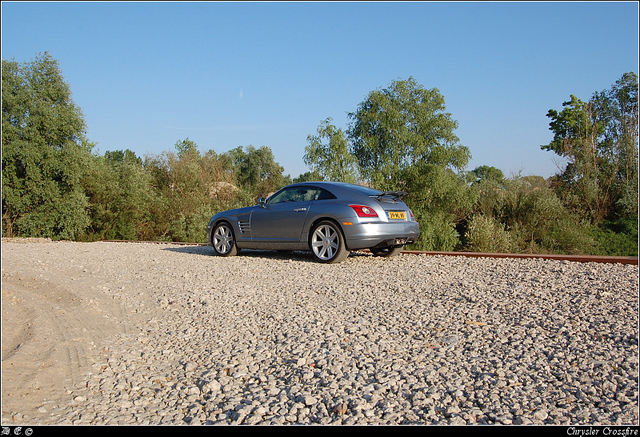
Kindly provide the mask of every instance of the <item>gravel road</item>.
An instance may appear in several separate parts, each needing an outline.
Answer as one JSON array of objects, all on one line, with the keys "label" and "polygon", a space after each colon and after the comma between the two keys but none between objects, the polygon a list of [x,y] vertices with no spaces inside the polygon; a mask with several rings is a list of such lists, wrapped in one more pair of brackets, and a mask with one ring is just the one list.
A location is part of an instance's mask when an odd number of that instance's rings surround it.
[{"label": "gravel road", "polygon": [[525,259],[469,258],[404,254],[387,260],[359,252],[338,265],[317,264],[306,253],[245,252],[233,258],[214,257],[210,247],[160,244],[2,241],[2,424],[146,425],[165,424],[505,424],[638,425],[638,266]]}]

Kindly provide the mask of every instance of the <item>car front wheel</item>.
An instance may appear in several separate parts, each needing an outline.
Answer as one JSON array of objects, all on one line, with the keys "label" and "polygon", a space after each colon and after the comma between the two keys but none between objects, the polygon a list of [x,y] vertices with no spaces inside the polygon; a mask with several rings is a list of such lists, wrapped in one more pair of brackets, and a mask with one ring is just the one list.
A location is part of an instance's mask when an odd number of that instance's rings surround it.
[{"label": "car front wheel", "polygon": [[346,248],[343,236],[341,230],[333,222],[327,221],[323,221],[316,226],[312,233],[310,244],[312,252],[317,261],[325,263],[337,263],[346,259],[349,255],[350,251]]},{"label": "car front wheel", "polygon": [[212,244],[215,254],[221,256],[233,256],[237,254],[238,250],[236,246],[234,237],[233,230],[229,224],[223,221],[215,226],[212,236]]}]

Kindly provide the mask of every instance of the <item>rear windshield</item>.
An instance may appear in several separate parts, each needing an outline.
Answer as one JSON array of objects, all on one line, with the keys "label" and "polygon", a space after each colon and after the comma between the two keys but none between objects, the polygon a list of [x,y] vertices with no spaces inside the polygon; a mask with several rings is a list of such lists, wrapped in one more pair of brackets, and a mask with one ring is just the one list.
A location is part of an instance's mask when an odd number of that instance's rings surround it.
[{"label": "rear windshield", "polygon": [[382,193],[378,190],[373,189],[368,187],[357,185],[353,185],[352,187],[353,189],[362,193],[368,196],[375,196],[380,194]]}]

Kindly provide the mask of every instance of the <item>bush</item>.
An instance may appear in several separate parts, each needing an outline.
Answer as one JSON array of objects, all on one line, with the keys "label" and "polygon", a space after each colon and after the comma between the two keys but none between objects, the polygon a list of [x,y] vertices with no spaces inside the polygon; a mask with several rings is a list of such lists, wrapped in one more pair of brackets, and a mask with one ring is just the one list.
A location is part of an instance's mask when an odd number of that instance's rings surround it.
[{"label": "bush", "polygon": [[585,221],[579,221],[569,214],[566,218],[557,220],[547,233],[543,237],[539,242],[540,252],[571,255],[586,254],[594,254],[596,243],[592,236],[592,232],[593,226]]},{"label": "bush", "polygon": [[507,180],[491,180],[483,181],[473,188],[479,191],[474,214],[469,221],[469,225],[464,237],[467,250],[480,251],[488,250],[527,253],[540,253],[583,254],[593,252],[595,246],[591,226],[567,210],[560,199],[547,185],[546,181],[539,177],[517,177]]},{"label": "bush", "polygon": [[433,251],[454,251],[459,244],[459,235],[455,228],[454,223],[450,221],[450,216],[442,212],[425,212],[418,210],[414,210],[415,217],[420,224],[420,235],[418,241],[411,246],[410,249]]},{"label": "bush", "polygon": [[637,217],[634,219],[621,219],[610,221],[605,221],[598,227],[593,229],[592,235],[596,243],[595,254],[605,256],[638,256],[638,222]]},{"label": "bush", "polygon": [[509,233],[504,229],[504,225],[500,223],[493,218],[479,214],[472,217],[468,224],[466,235],[466,243],[465,250],[473,252],[498,253],[509,253],[516,249]]}]

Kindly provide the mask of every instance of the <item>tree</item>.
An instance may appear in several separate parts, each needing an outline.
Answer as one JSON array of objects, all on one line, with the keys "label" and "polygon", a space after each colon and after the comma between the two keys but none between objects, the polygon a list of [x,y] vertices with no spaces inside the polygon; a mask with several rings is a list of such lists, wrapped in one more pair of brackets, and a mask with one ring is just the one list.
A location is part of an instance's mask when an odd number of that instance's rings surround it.
[{"label": "tree", "polygon": [[188,137],[184,140],[178,141],[174,146],[177,152],[179,159],[189,159],[193,161],[197,161],[200,157],[200,153],[195,142],[191,140],[190,141]]},{"label": "tree", "polygon": [[144,166],[151,176],[151,181],[154,187],[154,201],[149,213],[148,230],[146,234],[157,239],[175,241],[205,241],[206,224],[214,212],[211,191],[216,181],[212,178],[218,175],[210,161],[210,154],[202,157],[195,143],[187,138],[176,142],[174,146],[175,151],[164,152],[158,157],[147,156]]},{"label": "tree", "polygon": [[349,151],[349,142],[344,132],[331,124],[332,119],[328,118],[322,121],[317,130],[317,135],[309,135],[307,138],[308,144],[305,149],[304,162],[310,167],[312,171],[317,173],[322,180],[326,180],[339,182],[356,183],[358,176],[358,172],[356,159]]},{"label": "tree", "polygon": [[458,124],[445,109],[444,98],[437,89],[426,89],[412,78],[392,82],[387,88],[371,92],[354,113],[350,113],[351,124],[348,131],[352,146],[352,152],[358,162],[362,175],[380,190],[402,190],[410,192],[406,199],[421,226],[421,236],[415,247],[427,250],[453,250],[459,243],[456,226],[470,211],[473,204],[472,194],[463,177],[455,172],[465,168],[470,158],[469,150],[460,144],[454,132]]},{"label": "tree", "polygon": [[592,222],[599,223],[604,219],[616,214],[637,215],[637,203],[638,187],[637,183],[638,145],[638,89],[637,76],[633,73],[627,73],[609,90],[594,94],[589,102],[584,102],[572,94],[569,101],[564,102],[562,111],[549,110],[547,116],[551,119],[550,129],[554,134],[554,138],[549,144],[540,146],[544,150],[551,151],[566,159],[568,163],[565,169],[558,177],[558,186],[566,203],[575,210],[584,209]]},{"label": "tree", "polygon": [[352,143],[352,152],[357,159],[362,175],[381,189],[398,189],[403,182],[399,173],[421,161],[458,170],[465,168],[470,157],[469,150],[460,144],[454,132],[458,124],[445,109],[444,98],[437,89],[427,89],[420,85],[412,77],[407,80],[400,80],[392,82],[389,87],[371,92],[354,113],[348,114],[351,121],[348,133]]},{"label": "tree", "polygon": [[316,171],[309,171],[304,173],[293,179],[293,183],[295,183],[310,182],[323,180],[323,176],[322,176]]},{"label": "tree", "polygon": [[70,87],[64,80],[57,62],[47,53],[37,55],[34,60],[24,63],[2,60],[2,193],[3,235],[46,237],[57,239],[74,239],[89,225],[88,202],[81,183],[83,175],[90,164],[93,145],[85,138],[86,128],[82,112],[72,100]]},{"label": "tree", "polygon": [[561,112],[551,109],[547,115],[551,119],[550,128],[554,133],[554,139],[550,144],[541,146],[543,150],[550,150],[568,160],[567,167],[560,176],[561,184],[565,189],[567,202],[573,204],[574,209],[586,208],[591,219],[598,223],[607,215],[610,204],[609,193],[603,185],[604,174],[598,148],[599,144],[598,139],[603,130],[602,123],[599,119],[593,102],[585,102],[579,99],[575,95],[571,95],[571,99],[563,103],[564,108]]},{"label": "tree", "polygon": [[473,182],[479,183],[483,181],[490,180],[500,181],[504,179],[504,174],[501,170],[497,168],[492,166],[483,165],[477,167],[470,172],[470,176]]},{"label": "tree", "polygon": [[250,145],[245,148],[238,147],[226,153],[223,159],[227,159],[230,163],[236,174],[237,183],[243,188],[251,191],[258,196],[265,196],[270,193],[275,191],[290,182],[290,178],[283,175],[284,169],[275,161],[271,149],[265,146],[258,148]]},{"label": "tree", "polygon": [[638,205],[638,84],[637,75],[633,72],[624,74],[609,90],[594,94],[593,99],[604,120],[604,126],[602,138],[603,148],[607,153],[609,161],[613,163],[611,172],[614,180],[613,196],[616,200],[616,214],[628,217],[637,217]]},{"label": "tree", "polygon": [[403,185],[409,190],[409,195],[404,199],[415,215],[416,219],[420,224],[420,237],[415,247],[422,250],[429,250],[450,251],[455,250],[460,243],[460,232],[456,229],[467,217],[471,213],[475,200],[476,192],[469,189],[465,173],[455,173],[452,169],[439,165],[421,161],[403,171],[400,177],[407,182]]},{"label": "tree", "polygon": [[154,193],[151,187],[151,174],[144,169],[142,159],[138,157],[131,150],[107,151],[104,156],[94,157],[94,162],[83,181],[84,187],[89,198],[90,208],[91,224],[83,238],[88,240],[105,239],[139,240],[148,226],[150,209],[154,199]]}]

